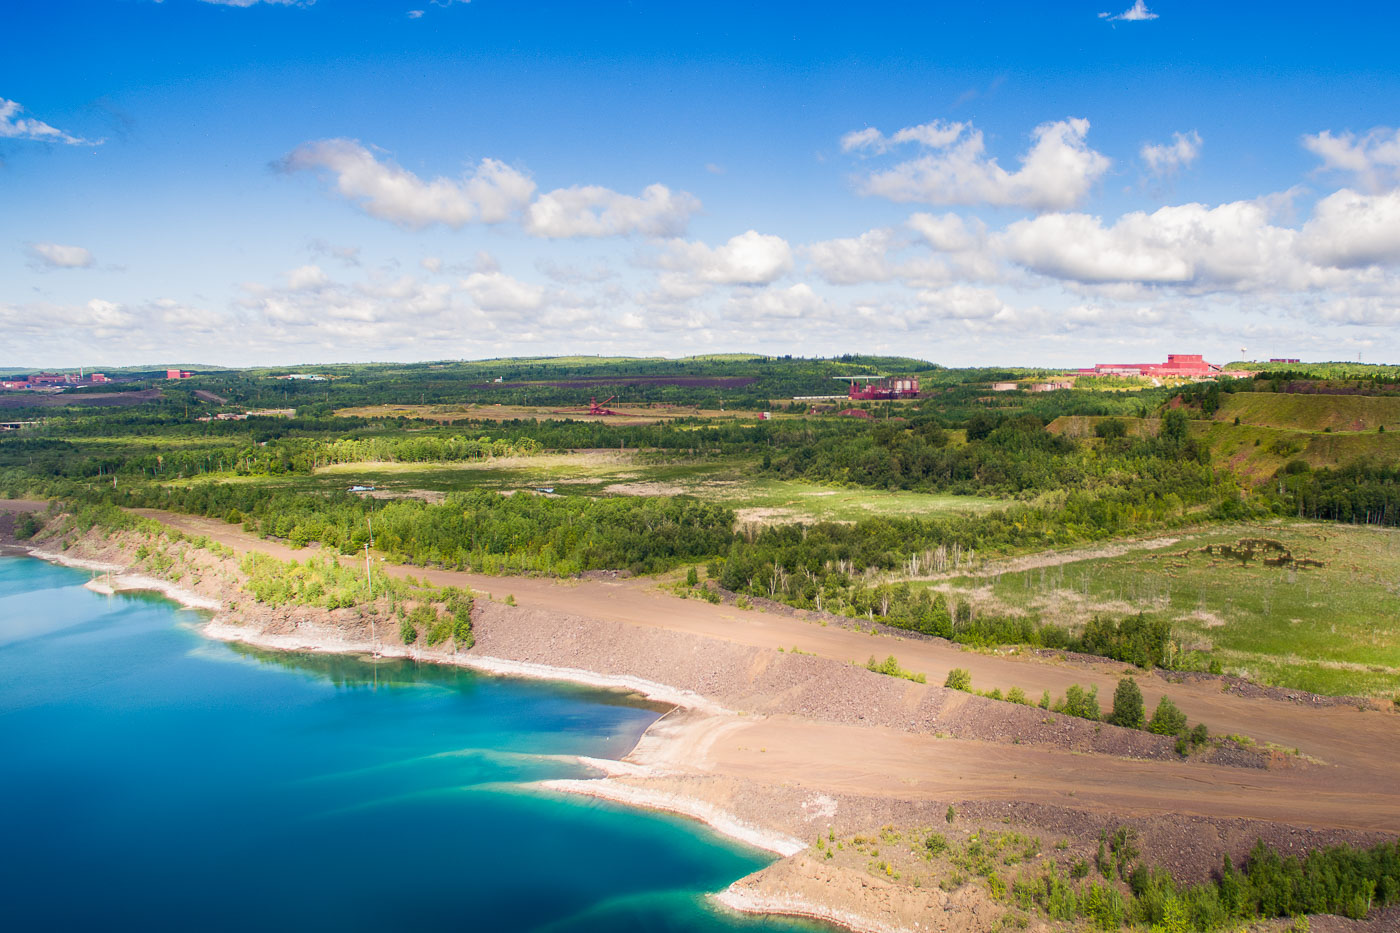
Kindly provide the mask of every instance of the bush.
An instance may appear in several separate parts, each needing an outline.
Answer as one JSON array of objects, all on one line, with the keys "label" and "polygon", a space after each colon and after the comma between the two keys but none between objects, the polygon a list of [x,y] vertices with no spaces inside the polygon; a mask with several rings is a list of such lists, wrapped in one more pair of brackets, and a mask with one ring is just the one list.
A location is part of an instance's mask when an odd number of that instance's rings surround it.
[{"label": "bush", "polygon": [[1096,721],[1101,720],[1101,713],[1097,698],[1097,686],[1090,687],[1087,691],[1079,685],[1073,684],[1067,688],[1065,696],[1061,703],[1057,705],[1056,711],[1072,716],[1089,720]]},{"label": "bush", "polygon": [[947,688],[966,692],[970,692],[972,688],[972,683],[970,673],[967,669],[959,668],[954,668],[948,674],[943,685]]},{"label": "bush", "polygon": [[1119,682],[1115,691],[1112,711],[1107,719],[1109,723],[1126,728],[1141,729],[1145,726],[1145,712],[1143,696],[1140,689],[1132,677],[1123,677]]},{"label": "bush", "polygon": [[1148,731],[1158,735],[1169,736],[1177,735],[1185,731],[1187,724],[1187,718],[1168,697],[1163,696],[1158,705],[1148,725]]}]

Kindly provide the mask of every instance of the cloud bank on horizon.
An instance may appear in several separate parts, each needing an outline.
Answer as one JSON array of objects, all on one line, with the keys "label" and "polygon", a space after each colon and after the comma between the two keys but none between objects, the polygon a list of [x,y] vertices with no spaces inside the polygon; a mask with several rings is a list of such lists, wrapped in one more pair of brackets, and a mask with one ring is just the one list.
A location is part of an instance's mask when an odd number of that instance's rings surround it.
[{"label": "cloud bank on horizon", "polygon": [[[1215,46],[1221,76],[1183,79],[1175,60],[1182,39],[1224,28],[1199,10],[1126,31],[1084,27],[1030,4],[1000,52],[978,52],[979,23],[966,17],[952,66],[930,59],[914,77],[890,77],[880,56],[908,54],[876,29],[840,36],[798,31],[810,49],[776,44],[785,22],[738,36],[703,32],[686,48],[669,45],[683,12],[628,19],[608,9],[549,27],[522,11],[461,5],[429,36],[413,14],[279,0],[170,1],[99,13],[151,38],[151,56],[108,78],[75,40],[60,87],[28,82],[0,97],[0,156],[5,166],[0,330],[8,351],[0,365],[119,364],[173,359],[238,364],[366,359],[426,359],[583,352],[679,355],[732,349],[827,355],[855,351],[903,353],[955,365],[996,362],[1059,365],[1183,350],[1225,361],[1243,344],[1279,356],[1400,360],[1400,136],[1379,86],[1400,88],[1400,70],[1356,47],[1335,49],[1305,23],[1261,55],[1291,56],[1317,87],[1284,116],[1255,105],[1280,94],[1280,83]],[[1073,65],[1034,45],[1047,32],[1081,41],[1090,51]],[[170,40],[199,34],[207,70],[165,50]],[[1160,19],[1143,1],[1090,19],[1133,24]],[[1348,93],[1347,62],[1370,68],[1371,86]],[[255,56],[239,43],[274,26],[283,32]],[[826,73],[852,86],[834,95],[808,86]],[[56,14],[32,10],[29,29],[60,29]],[[133,133],[105,133],[113,112],[132,116]],[[209,39],[210,16],[228,36]]]}]

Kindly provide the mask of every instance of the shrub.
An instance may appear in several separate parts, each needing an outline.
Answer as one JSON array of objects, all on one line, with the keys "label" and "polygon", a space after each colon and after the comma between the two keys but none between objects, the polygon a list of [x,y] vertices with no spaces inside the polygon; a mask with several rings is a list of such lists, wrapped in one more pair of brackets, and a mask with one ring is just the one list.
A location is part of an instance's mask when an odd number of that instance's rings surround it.
[{"label": "shrub", "polygon": [[1135,729],[1142,729],[1145,724],[1144,700],[1140,689],[1132,677],[1123,677],[1119,682],[1115,691],[1112,710],[1107,721],[1114,725]]},{"label": "shrub", "polygon": [[1158,735],[1171,736],[1177,735],[1185,730],[1187,723],[1186,717],[1167,696],[1163,696],[1158,705],[1148,725],[1148,731]]},{"label": "shrub", "polygon": [[1072,684],[1067,689],[1062,703],[1058,705],[1056,711],[1069,715],[1098,722],[1101,718],[1101,713],[1097,698],[1097,686],[1090,687],[1087,691],[1078,684]]},{"label": "shrub", "polygon": [[948,674],[945,680],[944,687],[967,692],[971,692],[972,684],[970,672],[966,669],[960,668],[953,668]]}]

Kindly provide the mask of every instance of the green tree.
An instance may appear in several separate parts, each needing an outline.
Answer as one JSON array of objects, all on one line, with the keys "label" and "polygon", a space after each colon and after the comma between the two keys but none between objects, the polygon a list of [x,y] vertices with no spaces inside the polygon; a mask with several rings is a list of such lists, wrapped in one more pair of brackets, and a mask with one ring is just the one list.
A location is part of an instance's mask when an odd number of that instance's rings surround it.
[{"label": "green tree", "polygon": [[1143,696],[1140,689],[1132,677],[1123,677],[1119,682],[1115,691],[1112,710],[1107,721],[1114,725],[1135,729],[1142,729],[1145,724],[1145,712]]},{"label": "green tree", "polygon": [[971,691],[971,678],[970,673],[967,669],[959,668],[954,668],[948,674],[944,685],[946,688],[964,691]]},{"label": "green tree", "polygon": [[1167,697],[1163,695],[1148,725],[1148,731],[1158,735],[1171,736],[1178,735],[1186,729],[1187,721],[1186,715]]}]

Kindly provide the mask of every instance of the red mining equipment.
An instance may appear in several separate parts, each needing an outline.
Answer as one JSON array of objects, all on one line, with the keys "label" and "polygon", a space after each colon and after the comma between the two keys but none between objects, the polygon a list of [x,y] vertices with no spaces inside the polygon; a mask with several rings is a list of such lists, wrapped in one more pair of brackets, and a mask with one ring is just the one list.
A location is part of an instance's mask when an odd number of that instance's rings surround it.
[{"label": "red mining equipment", "polygon": [[606,405],[618,396],[614,395],[600,403],[596,400],[596,396],[591,398],[589,406],[584,408],[556,410],[556,414],[570,414],[574,413],[598,416],[619,416],[620,412],[607,408]]}]

